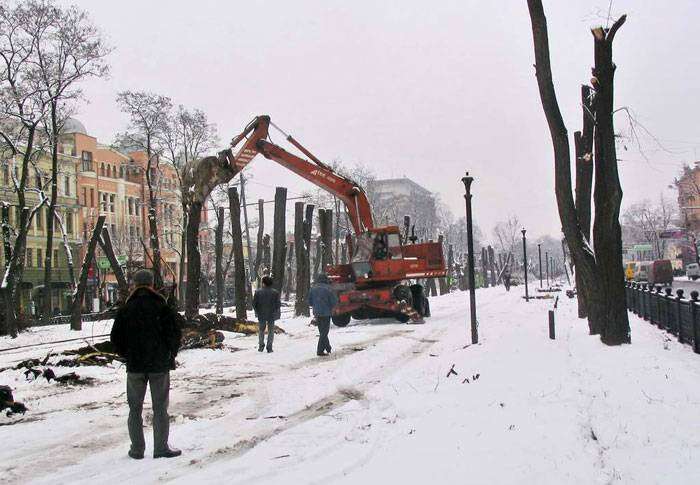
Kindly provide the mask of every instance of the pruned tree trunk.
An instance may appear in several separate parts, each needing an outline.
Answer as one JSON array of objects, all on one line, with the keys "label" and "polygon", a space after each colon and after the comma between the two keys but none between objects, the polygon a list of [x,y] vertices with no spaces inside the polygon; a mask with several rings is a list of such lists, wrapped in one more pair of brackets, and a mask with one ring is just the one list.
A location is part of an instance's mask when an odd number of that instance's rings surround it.
[{"label": "pruned tree trunk", "polygon": [[[443,278],[439,278],[438,282],[439,290],[439,294],[442,295],[449,293],[449,289],[447,283],[446,277],[441,277]],[[443,246],[444,238],[442,234],[438,236],[438,242],[441,248]]]},{"label": "pruned tree trunk", "polygon": [[622,193],[619,184],[612,118],[613,86],[612,42],[617,31],[625,21],[625,15],[617,20],[610,29],[594,29],[595,45],[595,68],[594,72],[596,93],[595,110],[596,125],[595,132],[595,220],[593,228],[595,256],[583,236],[572,192],[570,153],[568,134],[559,107],[554,88],[551,69],[546,19],[541,0],[527,0],[532,26],[536,73],[540,96],[553,144],[555,168],[555,191],[562,228],[573,260],[581,279],[581,284],[588,288],[589,331],[594,334],[600,333],[602,342],[609,344],[630,343],[629,326],[624,295],[624,279],[621,256],[621,232],[618,218]]},{"label": "pruned tree trunk", "polygon": [[613,118],[614,88],[614,75],[616,67],[613,62],[612,45],[616,33],[627,17],[623,16],[612,25],[609,30],[601,28],[593,29],[595,66],[592,73],[597,80],[596,86],[595,110],[596,126],[594,132],[595,160],[594,212],[593,237],[596,259],[598,283],[597,287],[602,305],[590,306],[591,318],[600,330],[601,340],[608,345],[617,345],[630,342],[630,330],[625,297],[621,230],[619,216],[622,199],[622,190],[619,178]]},{"label": "pruned tree trunk", "polygon": [[115,255],[110,234],[106,226],[101,230],[101,237],[97,240],[101,248],[108,260],[117,281],[119,297],[118,302],[121,303],[125,302],[129,294],[129,289],[127,281],[123,271]]},{"label": "pruned tree trunk", "polygon": [[187,320],[193,320],[199,313],[200,286],[201,276],[201,258],[199,248],[199,228],[201,221],[201,215],[202,203],[198,201],[194,201],[189,204],[188,224],[187,227],[187,275],[185,299],[185,316]]},{"label": "pruned tree trunk", "polygon": [[272,265],[273,287],[281,293],[284,280],[286,255],[287,248],[286,241],[286,209],[287,189],[283,187],[277,187],[275,192],[274,215],[273,238],[273,258]]},{"label": "pruned tree trunk", "polygon": [[186,235],[188,231],[189,218],[188,203],[182,203],[182,219],[183,233],[180,239],[179,269],[178,280],[178,294],[180,305],[182,305],[185,300],[186,290],[184,283],[185,279],[187,255],[187,240]]},{"label": "pruned tree trunk", "polygon": [[220,315],[223,314],[225,287],[223,264],[223,244],[224,222],[224,207],[219,207],[216,213],[217,219],[217,223],[215,231],[215,277],[216,299],[216,305],[215,312]]},{"label": "pruned tree trunk", "polygon": [[12,254],[11,241],[11,230],[10,226],[9,217],[10,206],[4,201],[2,204],[0,218],[2,226],[3,249],[4,261],[6,265],[10,262]]},{"label": "pruned tree trunk", "polygon": [[307,273],[308,263],[306,256],[304,218],[304,202],[295,202],[295,209],[294,239],[295,243],[296,269],[295,316],[308,315],[307,284],[305,277]]},{"label": "pruned tree trunk", "polygon": [[269,235],[265,234],[263,238],[263,257],[262,261],[263,267],[262,276],[270,276],[272,263],[271,262],[271,239]]},{"label": "pruned tree trunk", "polygon": [[326,273],[327,266],[332,265],[333,261],[333,211],[329,209],[323,211],[319,211],[319,220],[321,241],[322,241],[321,271]]},{"label": "pruned tree trunk", "polygon": [[252,277],[256,279],[259,287],[260,284],[260,267],[262,262],[263,256],[264,221],[264,199],[258,199],[258,225],[255,260],[254,268]]},{"label": "pruned tree trunk", "polygon": [[154,280],[154,284],[155,288],[159,289],[163,287],[163,283],[161,261],[161,254],[157,214],[157,200],[151,174],[152,161],[153,156],[148,149],[148,160],[146,172],[146,177],[149,194],[148,218],[149,236],[149,241],[152,252],[152,256]]},{"label": "pruned tree trunk", "polygon": [[201,211],[212,190],[217,186],[230,181],[239,171],[234,162],[233,152],[229,149],[221,152],[216,156],[210,156],[188,164],[183,171],[183,186],[187,189],[183,192],[188,195],[188,222],[186,231],[187,239],[187,279],[185,313],[186,319],[191,320],[198,316],[199,306],[201,274],[201,256],[199,250],[199,229],[201,221]]},{"label": "pruned tree trunk", "polygon": [[[321,266],[322,254],[322,245],[323,247],[322,238],[318,236],[315,242],[315,246],[313,275],[314,281],[317,277]],[[322,216],[323,209],[318,210],[318,219],[320,220]]]},{"label": "pruned tree trunk", "polygon": [[234,291],[236,314],[236,318],[241,321],[247,320],[247,286],[246,271],[243,250],[241,223],[241,204],[236,186],[228,189],[233,250],[234,270]]},{"label": "pruned tree trunk", "polygon": [[293,269],[294,251],[295,253],[294,243],[290,243],[287,248],[286,268],[285,275],[285,281],[283,286],[284,290],[284,300],[289,301],[290,297],[291,289],[293,285],[292,283],[294,279]]},{"label": "pruned tree trunk", "polygon": [[495,267],[495,255],[493,247],[489,245],[487,249],[488,266],[490,271],[490,282],[491,286],[496,286],[497,282]]},{"label": "pruned tree trunk", "polygon": [[87,284],[88,272],[94,258],[95,253],[95,249],[103,229],[106,216],[100,215],[97,220],[91,236],[81,268],[81,272],[74,295],[71,312],[71,330],[82,330],[82,307]]},{"label": "pruned tree trunk", "polygon": [[240,206],[242,208],[244,232],[246,241],[246,248],[248,264],[248,268],[246,280],[246,306],[247,310],[252,310],[252,298],[253,294],[252,287],[252,283],[255,273],[251,239],[246,199],[245,184],[245,178],[242,172],[240,178],[241,183]]},{"label": "pruned tree trunk", "polygon": [[[581,91],[581,97],[583,117],[582,130],[574,133],[575,151],[576,160],[575,164],[576,172],[575,204],[581,232],[586,242],[590,242],[591,222],[591,200],[594,162],[593,161],[593,150],[594,114],[592,102],[591,87],[582,84]],[[588,296],[589,288],[584,284],[577,268],[575,276],[578,305],[578,318],[588,318]]]},{"label": "pruned tree trunk", "polygon": [[484,287],[489,287],[488,268],[488,254],[487,249],[483,246],[481,253],[481,268],[483,283]]}]

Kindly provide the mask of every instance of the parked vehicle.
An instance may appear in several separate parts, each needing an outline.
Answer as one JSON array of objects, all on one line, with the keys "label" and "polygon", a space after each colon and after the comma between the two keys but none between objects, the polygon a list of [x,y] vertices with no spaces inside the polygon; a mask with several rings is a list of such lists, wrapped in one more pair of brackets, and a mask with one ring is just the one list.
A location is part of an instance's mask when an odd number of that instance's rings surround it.
[{"label": "parked vehicle", "polygon": [[666,284],[671,285],[673,281],[673,270],[671,261],[667,259],[652,261],[647,271],[647,282],[651,284]]},{"label": "parked vehicle", "polygon": [[695,280],[699,278],[700,278],[700,265],[696,263],[691,263],[686,266],[686,274],[688,278],[688,279]]},{"label": "parked vehicle", "polygon": [[634,274],[633,278],[635,282],[646,282],[648,279],[648,273],[652,262],[646,261],[641,262],[637,262],[634,270]]},{"label": "parked vehicle", "polygon": [[625,279],[628,281],[633,281],[634,279],[635,271],[638,263],[636,262],[628,262],[625,266]]}]

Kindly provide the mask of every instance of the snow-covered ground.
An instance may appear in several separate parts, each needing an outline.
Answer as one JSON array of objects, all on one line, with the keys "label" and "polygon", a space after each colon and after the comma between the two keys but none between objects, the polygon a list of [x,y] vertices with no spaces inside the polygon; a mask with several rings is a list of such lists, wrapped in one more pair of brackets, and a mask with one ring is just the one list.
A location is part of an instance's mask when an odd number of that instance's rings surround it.
[{"label": "snow-covered ground", "polygon": [[[256,337],[227,334],[227,351],[189,350],[177,357],[182,366],[172,373],[171,414],[171,444],[184,450],[178,459],[133,461],[127,457],[125,377],[122,367],[64,369],[99,379],[95,387],[67,387],[43,381],[26,382],[20,371],[0,372],[0,384],[9,384],[30,410],[24,417],[0,418],[0,429],[0,480],[21,483],[150,483],[161,480],[182,483],[398,483],[405,484],[442,483],[700,483],[700,357],[651,325],[631,316],[633,345],[610,349],[588,335],[585,322],[575,318],[575,300],[560,299],[557,314],[557,341],[548,339],[547,314],[554,300],[523,301],[520,286],[507,294],[501,287],[477,292],[481,344],[469,346],[467,294],[457,293],[431,299],[433,317],[424,325],[402,325],[393,321],[359,322],[331,330],[332,357],[315,356],[316,332],[307,320],[286,318],[279,322],[288,335],[276,335],[274,354],[256,352]],[[0,338],[0,348],[75,336],[64,328],[42,328],[12,340]],[[0,367],[45,354],[48,349],[0,353]],[[84,336],[107,333],[109,321],[85,325]],[[54,346],[54,350],[79,346],[81,342]],[[446,376],[453,365],[457,375]]]}]

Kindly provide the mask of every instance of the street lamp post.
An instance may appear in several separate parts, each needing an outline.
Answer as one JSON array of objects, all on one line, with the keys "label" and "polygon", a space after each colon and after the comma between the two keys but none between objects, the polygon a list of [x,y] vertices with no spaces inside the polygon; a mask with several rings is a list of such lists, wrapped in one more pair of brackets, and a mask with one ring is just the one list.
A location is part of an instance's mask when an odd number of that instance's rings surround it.
[{"label": "street lamp post", "polygon": [[541,247],[541,243],[538,243],[538,249],[539,269],[539,277],[540,287],[541,289],[543,285],[542,268],[542,260]]},{"label": "street lamp post", "polygon": [[472,211],[472,196],[470,190],[471,185],[474,179],[466,171],[466,175],[462,179],[465,189],[466,220],[467,226],[468,271],[469,296],[470,306],[470,312],[471,334],[472,344],[478,344],[478,328],[476,310],[474,262],[473,228]]},{"label": "street lamp post", "polygon": [[525,290],[525,297],[526,301],[529,301],[528,284],[527,263],[526,240],[526,230],[522,228],[523,252],[523,268],[524,272]]},{"label": "street lamp post", "polygon": [[546,273],[546,277],[548,288],[552,287],[551,286],[550,279],[550,262],[547,250],[545,253]]}]

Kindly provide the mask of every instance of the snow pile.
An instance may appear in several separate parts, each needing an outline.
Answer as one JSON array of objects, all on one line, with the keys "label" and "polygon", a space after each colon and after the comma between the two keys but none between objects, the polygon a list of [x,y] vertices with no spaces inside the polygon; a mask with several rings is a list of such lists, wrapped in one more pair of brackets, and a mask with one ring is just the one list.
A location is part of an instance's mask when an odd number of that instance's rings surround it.
[{"label": "snow pile", "polygon": [[[134,462],[126,457],[128,446],[123,369],[118,366],[89,369],[97,384],[89,388],[25,381],[14,372],[0,372],[0,384],[10,385],[30,410],[23,418],[1,418],[0,435],[0,440],[14,444],[0,450],[0,471],[9,482],[76,483],[99,481],[141,483],[168,480],[183,483],[451,483],[700,483],[700,388],[700,357],[651,325],[632,317],[633,345],[616,348],[604,347],[597,338],[588,336],[585,322],[575,318],[575,300],[561,300],[557,312],[557,341],[548,339],[547,314],[553,300],[523,301],[521,286],[506,294],[500,287],[477,292],[481,342],[469,346],[467,294],[459,293],[431,299],[433,315],[425,325],[401,325],[393,321],[357,322],[331,331],[332,357],[315,357],[316,330],[304,319],[282,319],[287,334],[276,336],[274,354],[256,353],[257,337],[227,334],[224,351],[190,350],[177,357],[182,365],[173,375],[171,443],[185,451],[181,459]],[[0,368],[26,355],[0,355]],[[43,338],[47,329],[22,338]],[[1,339],[0,349],[19,342]]]}]

